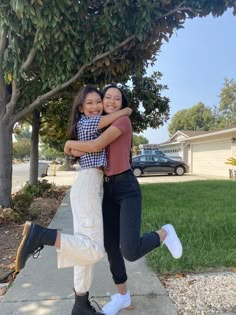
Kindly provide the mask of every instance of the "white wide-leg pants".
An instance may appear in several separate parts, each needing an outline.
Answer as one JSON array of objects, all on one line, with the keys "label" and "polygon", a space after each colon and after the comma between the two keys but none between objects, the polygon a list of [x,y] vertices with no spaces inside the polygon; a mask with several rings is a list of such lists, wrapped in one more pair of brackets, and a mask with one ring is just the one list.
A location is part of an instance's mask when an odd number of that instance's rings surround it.
[{"label": "white wide-leg pants", "polygon": [[101,170],[94,168],[81,170],[72,186],[70,193],[70,198],[73,216],[74,234],[75,235],[61,234],[61,247],[58,251],[58,268],[74,267],[74,288],[76,292],[81,293],[89,291],[92,281],[94,264],[100,260],[104,255],[103,229],[102,210],[103,186],[103,173]]}]

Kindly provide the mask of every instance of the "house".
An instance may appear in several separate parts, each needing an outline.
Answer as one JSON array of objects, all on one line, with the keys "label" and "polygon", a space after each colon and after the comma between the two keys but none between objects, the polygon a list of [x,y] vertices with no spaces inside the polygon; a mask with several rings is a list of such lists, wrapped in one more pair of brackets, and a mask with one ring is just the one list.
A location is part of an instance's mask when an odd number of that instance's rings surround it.
[{"label": "house", "polygon": [[228,128],[222,130],[210,131],[177,131],[168,141],[158,145],[158,149],[162,151],[166,154],[175,158],[179,158],[188,163],[191,173],[202,175],[211,175],[223,177],[229,177],[229,173],[230,165],[225,164],[228,158],[233,156],[236,157],[236,127]]},{"label": "house", "polygon": [[136,153],[139,154],[156,154],[159,149],[159,144],[140,144],[138,147],[138,149]]}]

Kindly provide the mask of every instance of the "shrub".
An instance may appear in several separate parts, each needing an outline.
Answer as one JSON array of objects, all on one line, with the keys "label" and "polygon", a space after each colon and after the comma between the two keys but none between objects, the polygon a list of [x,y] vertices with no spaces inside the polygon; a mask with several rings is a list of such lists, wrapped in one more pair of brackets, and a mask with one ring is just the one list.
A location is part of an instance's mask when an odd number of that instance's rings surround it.
[{"label": "shrub", "polygon": [[225,163],[226,164],[233,165],[231,166],[236,166],[236,158],[232,157],[230,157],[230,159],[229,157]]},{"label": "shrub", "polygon": [[43,180],[38,182],[36,185],[32,185],[28,182],[26,183],[20,191],[21,193],[30,195],[34,197],[42,197],[46,194],[53,188],[53,184],[49,183],[46,179]]},{"label": "shrub", "polygon": [[27,214],[31,204],[33,200],[33,196],[29,194],[23,193],[18,193],[13,197],[12,204],[13,209],[20,213],[22,213]]},{"label": "shrub", "polygon": [[24,219],[24,217],[23,215],[18,213],[18,212],[11,208],[4,208],[4,209],[0,207],[0,225],[3,224],[4,224],[10,221],[12,222],[19,223]]}]

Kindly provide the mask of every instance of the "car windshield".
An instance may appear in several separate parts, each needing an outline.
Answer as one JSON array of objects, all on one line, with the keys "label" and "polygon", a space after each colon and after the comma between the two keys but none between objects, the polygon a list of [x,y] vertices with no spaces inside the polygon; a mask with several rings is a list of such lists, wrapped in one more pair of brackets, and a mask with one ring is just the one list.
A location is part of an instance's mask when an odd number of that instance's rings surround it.
[{"label": "car windshield", "polygon": [[149,161],[147,162],[155,161],[155,162],[159,161],[160,156],[161,157],[165,158],[164,154],[161,152],[157,154],[153,154],[147,155],[149,154],[144,155],[134,156],[132,159],[132,161],[137,162],[145,162]]}]

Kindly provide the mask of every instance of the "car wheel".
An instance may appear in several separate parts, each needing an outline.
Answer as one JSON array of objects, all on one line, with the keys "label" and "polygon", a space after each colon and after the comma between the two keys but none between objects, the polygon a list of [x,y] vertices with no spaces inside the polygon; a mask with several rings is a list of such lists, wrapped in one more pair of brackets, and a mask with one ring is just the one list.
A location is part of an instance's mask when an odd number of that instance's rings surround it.
[{"label": "car wheel", "polygon": [[185,171],[185,170],[182,166],[178,166],[177,168],[176,166],[175,173],[176,175],[180,176],[184,175]]},{"label": "car wheel", "polygon": [[142,172],[141,169],[137,168],[134,168],[133,171],[134,176],[137,177],[141,176]]}]

